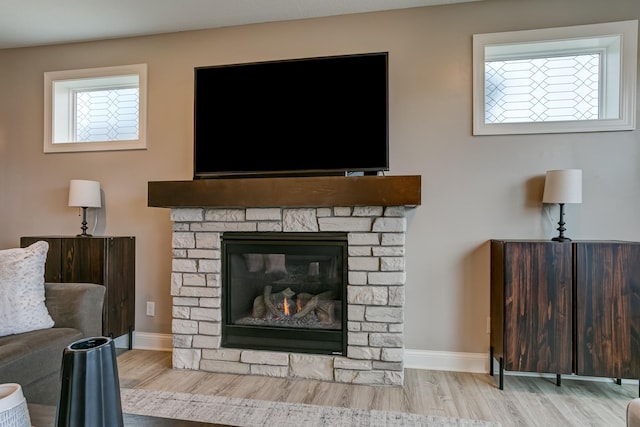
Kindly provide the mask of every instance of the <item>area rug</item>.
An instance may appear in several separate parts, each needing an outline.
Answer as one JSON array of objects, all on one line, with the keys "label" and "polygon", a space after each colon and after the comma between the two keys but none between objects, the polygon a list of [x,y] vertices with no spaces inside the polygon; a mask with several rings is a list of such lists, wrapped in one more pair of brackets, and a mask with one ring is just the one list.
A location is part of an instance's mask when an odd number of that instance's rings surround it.
[{"label": "area rug", "polygon": [[408,426],[449,427],[500,427],[499,423],[477,420],[461,419],[396,412],[343,408],[317,405],[268,401],[184,393],[153,391],[134,389],[121,389],[122,405],[125,413],[193,421],[213,423],[244,427],[324,427],[385,427]]}]

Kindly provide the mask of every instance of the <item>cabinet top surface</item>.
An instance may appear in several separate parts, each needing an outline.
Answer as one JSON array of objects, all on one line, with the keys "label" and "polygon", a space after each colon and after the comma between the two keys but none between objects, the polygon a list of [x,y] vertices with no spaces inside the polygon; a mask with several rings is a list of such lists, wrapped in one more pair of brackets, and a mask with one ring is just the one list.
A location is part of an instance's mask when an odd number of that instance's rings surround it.
[{"label": "cabinet top surface", "polygon": [[41,236],[22,236],[21,239],[49,239],[53,238],[68,239],[95,239],[116,238],[127,238],[134,239],[136,236],[86,236],[64,235],[43,235]]},{"label": "cabinet top surface", "polygon": [[583,243],[616,243],[635,244],[639,244],[640,242],[633,241],[619,240],[574,240],[562,242],[540,239],[491,239],[490,242],[516,243],[539,243],[560,244]]}]

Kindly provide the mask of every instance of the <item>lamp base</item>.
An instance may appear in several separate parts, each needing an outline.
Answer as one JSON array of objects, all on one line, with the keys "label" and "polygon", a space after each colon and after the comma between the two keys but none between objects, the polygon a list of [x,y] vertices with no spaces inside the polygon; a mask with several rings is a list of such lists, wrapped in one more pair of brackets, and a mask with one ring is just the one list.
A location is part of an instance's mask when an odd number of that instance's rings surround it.
[{"label": "lamp base", "polygon": [[567,237],[564,236],[564,231],[567,229],[563,226],[565,225],[564,218],[564,203],[559,203],[560,209],[560,220],[558,223],[559,227],[556,229],[560,232],[558,236],[551,239],[552,241],[563,242],[567,241],[571,241],[571,239]]},{"label": "lamp base", "polygon": [[76,237],[92,237],[92,235],[86,232],[88,228],[87,225],[86,217],[87,207],[82,207],[82,224],[81,228],[82,232],[81,234],[77,234]]}]

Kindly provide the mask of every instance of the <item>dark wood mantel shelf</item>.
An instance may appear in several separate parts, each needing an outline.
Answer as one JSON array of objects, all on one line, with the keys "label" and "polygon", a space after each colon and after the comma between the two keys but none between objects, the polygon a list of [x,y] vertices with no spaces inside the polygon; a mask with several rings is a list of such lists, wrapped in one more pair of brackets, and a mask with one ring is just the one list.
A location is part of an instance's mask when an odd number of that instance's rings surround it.
[{"label": "dark wood mantel shelf", "polygon": [[231,178],[207,179],[188,181],[157,181],[148,183],[148,206],[169,208],[190,207],[318,207],[341,206],[405,206],[414,207],[421,204],[421,176],[411,175],[409,176],[342,176],[267,178]]}]

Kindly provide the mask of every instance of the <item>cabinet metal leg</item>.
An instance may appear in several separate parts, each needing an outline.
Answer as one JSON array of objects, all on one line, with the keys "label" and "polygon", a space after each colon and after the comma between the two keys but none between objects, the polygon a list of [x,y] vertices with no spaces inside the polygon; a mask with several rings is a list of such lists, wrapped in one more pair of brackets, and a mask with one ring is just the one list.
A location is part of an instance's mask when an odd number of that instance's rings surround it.
[{"label": "cabinet metal leg", "polygon": [[556,377],[556,384],[557,386],[561,386],[561,374],[557,374]]},{"label": "cabinet metal leg", "polygon": [[504,378],[503,361],[503,357],[500,357],[499,360],[499,388],[500,390],[504,390]]},{"label": "cabinet metal leg", "polygon": [[131,350],[132,350],[133,336],[133,328],[131,327],[129,327],[128,334],[128,349]]},{"label": "cabinet metal leg", "polygon": [[493,346],[490,346],[489,353],[489,372],[492,377],[494,374],[494,362]]},{"label": "cabinet metal leg", "polygon": [[621,379],[622,378],[616,378],[616,383],[617,385],[621,385],[622,384]]}]

